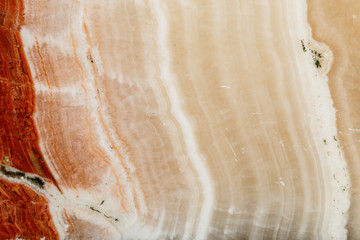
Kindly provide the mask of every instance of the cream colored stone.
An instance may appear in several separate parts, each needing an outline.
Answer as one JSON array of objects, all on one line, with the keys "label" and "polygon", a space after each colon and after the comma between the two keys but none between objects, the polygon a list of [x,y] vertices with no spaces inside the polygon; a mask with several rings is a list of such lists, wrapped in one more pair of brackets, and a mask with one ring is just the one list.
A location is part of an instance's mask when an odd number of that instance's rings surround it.
[{"label": "cream colored stone", "polygon": [[[21,33],[36,89],[36,120],[43,154],[64,194],[55,193],[57,189],[49,188],[46,194],[54,213],[53,217],[64,238],[92,236],[96,239],[341,239],[347,238],[348,209],[353,200],[347,164],[355,170],[355,155],[340,147],[343,138],[348,147],[356,140],[343,137],[338,141],[338,125],[349,136],[356,133],[360,125],[354,120],[344,128],[337,123],[335,104],[343,107],[348,103],[332,97],[328,83],[328,76],[337,62],[337,53],[319,38],[314,40],[308,22],[306,1],[264,0],[183,0],[179,1],[151,0],[61,1],[53,0],[36,2],[28,0],[25,4],[25,24]],[[349,93],[342,87],[335,91],[340,95]],[[357,21],[353,12],[347,21]]]}]

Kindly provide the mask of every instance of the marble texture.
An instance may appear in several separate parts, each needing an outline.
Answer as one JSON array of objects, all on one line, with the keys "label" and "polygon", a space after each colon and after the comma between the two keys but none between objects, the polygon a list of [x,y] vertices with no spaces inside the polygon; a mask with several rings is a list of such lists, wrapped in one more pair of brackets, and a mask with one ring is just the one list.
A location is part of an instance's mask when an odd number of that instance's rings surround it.
[{"label": "marble texture", "polygon": [[[75,0],[19,1],[1,0],[1,101],[0,122],[1,128],[0,209],[4,224],[0,224],[0,238],[49,239],[355,239],[360,237],[358,150],[359,119],[358,100],[360,4],[353,0],[293,0],[205,0],[105,0]],[[16,195],[8,195],[12,188],[27,192]],[[18,208],[24,214],[20,217],[8,212]],[[40,204],[42,211],[35,209],[34,202]],[[31,219],[34,224],[26,225],[26,219]]]}]

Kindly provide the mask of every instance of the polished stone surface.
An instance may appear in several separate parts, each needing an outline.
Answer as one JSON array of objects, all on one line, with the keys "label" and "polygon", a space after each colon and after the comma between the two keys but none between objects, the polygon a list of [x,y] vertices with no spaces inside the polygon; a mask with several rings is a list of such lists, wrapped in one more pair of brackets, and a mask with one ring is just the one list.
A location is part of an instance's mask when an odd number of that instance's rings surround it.
[{"label": "polished stone surface", "polygon": [[187,0],[177,1],[155,0],[19,1],[1,0],[0,5],[1,34],[0,91],[0,152],[3,156],[0,168],[0,207],[1,213],[0,238],[49,239],[356,239],[360,237],[359,175],[358,171],[360,122],[358,77],[359,73],[360,5],[357,1],[313,0],[286,1],[282,0]]}]

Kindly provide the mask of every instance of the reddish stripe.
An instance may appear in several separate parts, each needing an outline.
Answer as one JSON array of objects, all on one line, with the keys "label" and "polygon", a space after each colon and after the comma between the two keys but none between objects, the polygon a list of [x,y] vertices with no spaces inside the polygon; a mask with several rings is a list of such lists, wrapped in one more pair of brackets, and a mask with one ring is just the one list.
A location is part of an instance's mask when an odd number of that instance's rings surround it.
[{"label": "reddish stripe", "polygon": [[17,238],[28,239],[39,239],[43,237],[47,239],[58,239],[58,235],[50,215],[47,201],[43,196],[39,195],[31,189],[21,184],[14,184],[1,179],[0,180],[0,239],[13,239]]},{"label": "reddish stripe", "polygon": [[[0,155],[2,164],[14,167],[25,172],[37,174],[47,179],[57,185],[56,182],[43,159],[39,146],[38,136],[32,116],[34,111],[35,95],[29,68],[26,60],[21,41],[19,31],[23,21],[22,17],[23,13],[23,5],[22,1],[14,0],[0,0]],[[6,239],[19,237],[27,239],[37,239],[44,236],[48,238],[54,239],[58,238],[56,231],[51,219],[47,201],[26,186],[10,183],[0,179],[0,239]]]}]

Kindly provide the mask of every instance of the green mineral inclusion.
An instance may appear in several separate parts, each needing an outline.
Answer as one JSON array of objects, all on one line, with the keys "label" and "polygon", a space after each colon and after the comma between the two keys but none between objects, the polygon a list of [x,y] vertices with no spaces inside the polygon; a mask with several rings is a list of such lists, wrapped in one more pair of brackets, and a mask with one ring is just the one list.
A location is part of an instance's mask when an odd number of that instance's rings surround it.
[{"label": "green mineral inclusion", "polygon": [[[322,58],[322,57],[321,53],[319,53],[315,50],[308,48],[313,55],[314,65],[315,63],[316,68],[320,68],[322,67],[320,62],[320,58]],[[301,40],[301,44],[302,46],[303,52],[307,52],[307,49],[304,43],[304,40]]]}]

